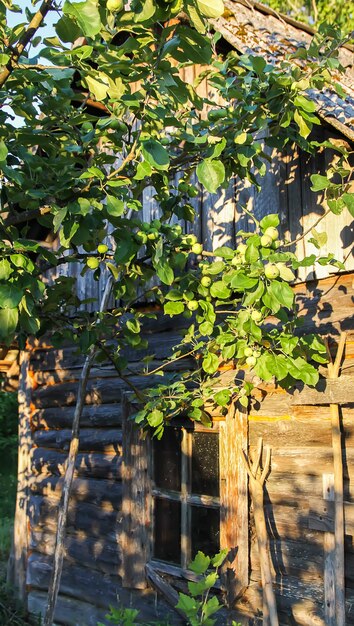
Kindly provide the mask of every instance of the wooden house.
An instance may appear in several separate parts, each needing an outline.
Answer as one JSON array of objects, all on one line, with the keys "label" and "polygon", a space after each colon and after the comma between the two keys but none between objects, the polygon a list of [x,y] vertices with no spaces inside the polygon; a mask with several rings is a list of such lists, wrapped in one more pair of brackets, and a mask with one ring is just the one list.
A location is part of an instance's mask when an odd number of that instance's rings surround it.
[{"label": "wooden house", "polygon": [[[126,394],[127,387],[108,362],[92,367],[81,423],[80,448],[69,513],[64,567],[55,623],[68,626],[93,626],[102,621],[109,605],[137,606],[146,622],[156,615],[169,616],[171,623],[180,623],[180,618],[169,605],[191,575],[187,564],[198,548],[209,554],[227,546],[232,556],[221,583],[233,609],[222,617],[224,624],[236,614],[243,624],[262,623],[260,563],[245,469],[241,461],[241,448],[253,456],[260,435],[272,448],[271,470],[266,485],[266,511],[275,585],[281,624],[335,626],[333,609],[332,550],[334,524],[333,475],[330,404],[340,404],[345,508],[345,585],[347,624],[354,624],[354,368],[354,325],[353,321],[354,263],[352,248],[353,221],[348,212],[338,216],[328,213],[321,225],[330,235],[326,249],[346,264],[346,271],[333,273],[322,267],[307,268],[294,287],[306,329],[330,337],[330,347],[335,349],[341,331],[348,331],[345,356],[338,382],[322,377],[318,389],[286,392],[271,385],[260,390],[247,414],[240,413],[235,420],[215,415],[212,429],[183,425],[169,429],[162,443],[143,440],[127,419],[131,410]],[[35,342],[30,350],[21,352],[19,389],[20,411],[19,484],[14,547],[8,572],[33,613],[44,611],[49,580],[61,486],[79,378],[84,359],[69,345],[59,350],[52,347],[49,339]],[[260,192],[233,181],[228,190],[212,195],[203,192],[194,200],[197,216],[193,230],[209,251],[220,245],[234,246],[236,230],[252,228],[239,206],[246,205],[258,217],[278,211],[283,233],[295,238],[310,229],[324,210],[321,195],[310,192],[310,174],[327,170],[328,163],[323,153],[312,156],[290,148],[285,155],[274,152]],[[273,61],[309,42],[312,30],[252,0],[226,0],[227,13],[213,24],[221,32],[225,46],[262,55]],[[354,138],[353,50],[348,47],[341,49],[341,59],[347,70],[342,82],[349,98],[342,100],[332,92],[313,93],[322,123],[317,136],[352,145]],[[153,368],[169,356],[176,341],[176,322],[160,317],[157,323],[146,328]],[[86,276],[79,280],[80,298],[99,297],[106,278],[94,283]],[[143,352],[135,352],[130,358],[130,376],[136,386],[155,382],[140,375]],[[144,198],[144,217],[154,220],[159,210],[148,188]],[[297,244],[299,255],[312,250],[307,236]],[[191,368],[191,362],[179,361],[169,368]],[[79,274],[77,266],[60,270]],[[186,68],[185,72],[192,77],[195,68]],[[234,375],[232,369],[220,375]]]}]

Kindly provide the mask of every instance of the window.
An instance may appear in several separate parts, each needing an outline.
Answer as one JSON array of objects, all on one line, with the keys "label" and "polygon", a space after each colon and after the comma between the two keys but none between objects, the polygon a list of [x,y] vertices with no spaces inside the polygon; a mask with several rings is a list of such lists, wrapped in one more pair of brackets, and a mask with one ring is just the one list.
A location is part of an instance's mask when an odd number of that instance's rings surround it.
[{"label": "window", "polygon": [[220,547],[220,492],[219,469],[219,437],[218,430],[193,431],[189,429],[171,426],[166,429],[162,441],[154,440],[153,445],[152,517],[152,559],[171,563],[185,568],[199,550],[211,555],[219,551]]},{"label": "window", "polygon": [[118,531],[122,554],[122,583],[126,588],[146,588],[145,565],[174,576],[188,576],[187,565],[199,549],[210,555],[222,548],[229,548],[229,556],[222,574],[222,583],[227,593],[228,602],[231,606],[248,584],[249,555],[248,550],[248,510],[247,475],[241,459],[241,449],[247,449],[247,416],[240,413],[231,414],[215,422],[213,429],[206,429],[195,423],[193,428],[168,426],[161,441],[156,441],[144,436],[128,417],[133,411],[128,402],[123,402],[122,522]]}]

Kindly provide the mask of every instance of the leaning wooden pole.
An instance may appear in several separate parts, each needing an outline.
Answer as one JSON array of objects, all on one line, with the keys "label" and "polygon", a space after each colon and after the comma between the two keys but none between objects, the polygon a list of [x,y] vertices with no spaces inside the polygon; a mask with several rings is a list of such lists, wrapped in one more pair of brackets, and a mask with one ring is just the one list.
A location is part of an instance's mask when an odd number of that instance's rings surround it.
[{"label": "leaning wooden pole", "polygon": [[253,506],[256,532],[259,552],[263,593],[263,626],[279,626],[279,624],[275,594],[273,586],[271,560],[268,535],[264,510],[264,484],[270,469],[271,451],[269,447],[266,447],[266,459],[261,470],[261,465],[263,449],[263,441],[260,437],[258,444],[257,454],[255,459],[252,464],[243,450],[243,460],[249,479],[249,483]]},{"label": "leaning wooden pole", "polygon": [[[344,539],[345,535],[344,512],[343,458],[342,455],[342,441],[339,405],[331,403],[330,407],[333,455],[334,482],[335,516],[334,532],[335,536],[334,565],[335,606],[336,626],[345,626],[346,621],[345,606],[345,550]],[[328,372],[330,380],[338,378],[346,341],[346,333],[341,333],[336,356],[333,363],[329,350],[327,350],[330,361],[328,365]]]},{"label": "leaning wooden pole", "polygon": [[[78,392],[72,426],[72,433],[68,457],[66,464],[65,472],[59,510],[56,537],[56,542],[53,560],[53,567],[48,592],[48,596],[43,626],[52,626],[57,599],[59,591],[61,577],[63,564],[68,509],[76,461],[79,448],[79,442],[80,420],[84,404],[88,379],[90,371],[98,347],[93,347],[86,358],[81,374],[78,387]],[[104,312],[107,308],[113,284],[113,278],[110,276],[107,281],[100,305],[100,312]]]}]

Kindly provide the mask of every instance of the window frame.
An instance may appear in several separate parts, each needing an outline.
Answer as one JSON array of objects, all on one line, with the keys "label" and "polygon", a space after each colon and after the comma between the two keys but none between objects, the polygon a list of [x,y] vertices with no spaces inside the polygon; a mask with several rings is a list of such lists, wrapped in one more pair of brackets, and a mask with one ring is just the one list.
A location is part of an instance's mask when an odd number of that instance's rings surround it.
[{"label": "window frame", "polygon": [[[152,558],[153,527],[153,500],[161,490],[153,487],[152,445],[149,437],[144,437],[142,433],[129,418],[134,410],[124,393],[122,405],[123,431],[122,486],[122,530],[120,534],[122,557],[121,577],[123,587],[143,589],[148,586],[145,570],[146,566],[155,571],[190,580],[195,579],[195,575],[187,569],[186,558],[182,567]],[[248,477],[242,458],[242,451],[248,450],[248,415],[232,406],[225,417],[214,417],[213,422],[219,438],[219,475],[220,491],[219,498],[208,496],[204,506],[213,501],[216,505],[218,499],[220,506],[220,547],[229,549],[229,554],[221,571],[220,584],[225,593],[227,605],[231,607],[247,588],[249,580]],[[202,496],[184,494],[187,505],[196,504],[200,506]],[[194,432],[211,432],[196,422],[193,426]],[[184,436],[187,453],[190,438]],[[187,544],[183,552],[187,557],[189,553]]]}]

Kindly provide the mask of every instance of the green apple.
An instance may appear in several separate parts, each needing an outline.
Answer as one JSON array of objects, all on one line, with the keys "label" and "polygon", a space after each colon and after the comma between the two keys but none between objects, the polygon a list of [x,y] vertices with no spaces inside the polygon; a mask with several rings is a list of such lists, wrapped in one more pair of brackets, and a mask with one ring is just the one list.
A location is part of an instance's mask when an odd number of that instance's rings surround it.
[{"label": "green apple", "polygon": [[280,272],[277,266],[273,264],[269,264],[265,266],[265,276],[270,280],[272,280],[278,278],[280,274]]},{"label": "green apple", "polygon": [[201,285],[204,287],[209,287],[211,285],[212,281],[212,279],[208,276],[203,276],[201,279]]},{"label": "green apple", "polygon": [[148,239],[153,241],[157,239],[158,237],[158,231],[155,229],[151,229],[149,233],[148,231],[147,237]]},{"label": "green apple", "polygon": [[94,257],[88,257],[86,261],[87,266],[91,269],[94,270],[98,268],[100,264],[100,260],[98,258]]},{"label": "green apple", "polygon": [[257,359],[253,356],[248,356],[246,360],[246,364],[250,367],[252,367],[257,364],[256,363]]},{"label": "green apple", "polygon": [[277,228],[273,227],[269,227],[265,230],[264,235],[268,236],[274,241],[278,239],[279,237],[279,232]]},{"label": "green apple", "polygon": [[273,240],[270,235],[265,234],[263,235],[262,235],[260,240],[261,246],[267,248],[272,246]]},{"label": "green apple", "polygon": [[251,317],[253,321],[257,322],[261,321],[263,317],[262,313],[258,310],[253,310],[251,314]]},{"label": "green apple", "polygon": [[107,5],[106,5],[108,10],[113,12],[120,11],[124,8],[124,0],[107,0]]},{"label": "green apple", "polygon": [[98,253],[101,254],[105,254],[108,250],[108,246],[105,244],[99,244],[97,248]]},{"label": "green apple", "polygon": [[246,347],[244,351],[244,355],[247,357],[249,357],[253,355],[253,349],[249,347]]},{"label": "green apple", "polygon": [[194,254],[201,254],[203,250],[203,248],[202,244],[198,243],[194,243],[196,244],[193,244],[191,249]]},{"label": "green apple", "polygon": [[194,311],[197,310],[199,305],[197,300],[191,300],[187,302],[187,307],[190,311]]}]

